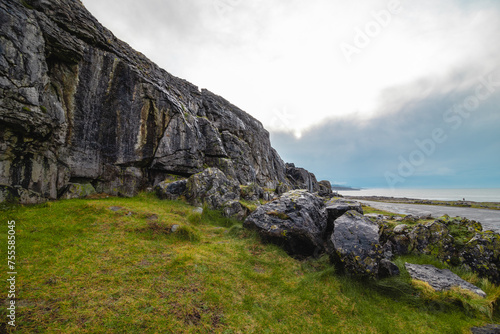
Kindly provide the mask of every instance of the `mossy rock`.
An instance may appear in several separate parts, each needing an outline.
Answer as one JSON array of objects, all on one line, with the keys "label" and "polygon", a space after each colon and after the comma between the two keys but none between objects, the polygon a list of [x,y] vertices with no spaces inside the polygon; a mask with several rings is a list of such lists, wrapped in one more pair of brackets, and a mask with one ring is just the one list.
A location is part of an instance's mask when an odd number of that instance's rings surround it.
[{"label": "mossy rock", "polygon": [[93,185],[89,183],[80,184],[78,183],[71,183],[68,188],[61,197],[61,199],[67,199],[84,198],[88,196],[96,193],[96,191]]}]

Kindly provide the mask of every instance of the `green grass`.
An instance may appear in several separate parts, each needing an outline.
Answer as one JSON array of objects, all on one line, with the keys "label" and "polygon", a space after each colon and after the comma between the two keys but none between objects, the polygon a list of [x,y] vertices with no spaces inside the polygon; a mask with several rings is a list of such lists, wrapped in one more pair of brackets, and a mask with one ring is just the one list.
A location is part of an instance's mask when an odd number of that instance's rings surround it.
[{"label": "green grass", "polygon": [[[470,327],[499,321],[498,314],[484,312],[480,307],[469,309],[451,298],[436,298],[425,295],[405,276],[377,282],[361,281],[336,274],[327,257],[300,261],[293,259],[277,246],[262,244],[254,232],[242,228],[241,222],[222,217],[218,212],[205,209],[202,214],[194,212],[192,207],[180,201],[161,201],[150,195],[143,194],[131,199],[118,198],[70,200],[29,207],[15,207],[0,212],[2,223],[0,257],[6,260],[7,220],[15,220],[17,236],[17,331],[21,333],[405,333],[467,333]],[[3,306],[0,312],[0,326],[5,324],[6,312]],[[0,291],[4,307],[7,300],[7,288]],[[479,282],[494,292],[499,288],[485,282]],[[173,225],[179,225],[176,233],[170,232]],[[113,206],[122,207],[117,212],[109,210]]]}]

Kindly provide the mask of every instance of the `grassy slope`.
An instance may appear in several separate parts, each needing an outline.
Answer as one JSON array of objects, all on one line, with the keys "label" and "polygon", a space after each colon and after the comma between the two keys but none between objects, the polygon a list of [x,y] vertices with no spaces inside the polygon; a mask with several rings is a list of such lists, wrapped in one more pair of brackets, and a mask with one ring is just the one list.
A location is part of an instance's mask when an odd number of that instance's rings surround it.
[{"label": "grassy slope", "polygon": [[[276,246],[261,244],[256,236],[233,221],[221,218],[214,213],[200,215],[193,212],[193,208],[182,202],[161,201],[149,195],[143,195],[130,199],[117,198],[61,201],[33,207],[23,207],[0,212],[3,227],[0,232],[0,258],[6,259],[7,219],[17,221],[18,292],[18,332],[27,333],[47,332],[65,333],[333,333],[467,333],[470,327],[493,321],[475,311],[467,311],[455,303],[418,298],[419,290],[412,289],[407,276],[377,284],[357,281],[345,276],[336,275],[326,259],[298,261],[291,258]],[[173,223],[182,226],[176,234],[168,233]],[[0,299],[7,300],[6,287],[0,291]],[[5,322],[5,307],[1,308],[0,323]],[[110,211],[110,206],[124,207],[119,212]]]}]

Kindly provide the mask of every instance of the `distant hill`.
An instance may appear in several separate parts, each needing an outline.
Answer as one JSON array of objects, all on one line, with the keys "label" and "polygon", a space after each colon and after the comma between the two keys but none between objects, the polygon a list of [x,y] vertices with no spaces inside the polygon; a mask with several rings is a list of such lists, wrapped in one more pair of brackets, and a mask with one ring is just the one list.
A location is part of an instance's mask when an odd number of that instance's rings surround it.
[{"label": "distant hill", "polygon": [[341,190],[348,191],[357,191],[361,190],[360,188],[356,188],[348,186],[334,185],[332,185],[332,190],[337,191],[343,191]]}]

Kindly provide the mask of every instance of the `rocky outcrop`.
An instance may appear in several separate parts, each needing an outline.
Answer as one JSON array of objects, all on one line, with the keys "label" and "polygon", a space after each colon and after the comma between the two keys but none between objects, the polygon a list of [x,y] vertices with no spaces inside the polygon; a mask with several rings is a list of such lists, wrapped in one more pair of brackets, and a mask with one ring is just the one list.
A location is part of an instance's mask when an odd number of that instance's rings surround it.
[{"label": "rocky outcrop", "polygon": [[481,224],[475,221],[460,217],[452,218],[445,216],[429,223],[412,225],[401,224],[391,228],[383,223],[379,223],[381,227],[381,238],[384,249],[395,255],[403,255],[411,253],[433,255],[444,262],[457,266],[465,266],[477,273],[482,277],[486,277],[494,283],[500,284],[500,235],[489,231],[483,232]]},{"label": "rocky outcrop", "polygon": [[406,263],[404,264],[411,278],[428,283],[431,287],[437,291],[449,290],[453,287],[459,287],[470,291],[481,297],[486,297],[486,293],[482,290],[474,285],[462,279],[457,275],[447,269],[439,269],[431,265],[421,265]]},{"label": "rocky outcrop", "polygon": [[292,163],[286,163],[286,174],[288,178],[291,182],[293,187],[296,189],[305,189],[312,193],[314,192],[318,192],[320,188],[317,180],[314,174],[311,173],[303,168],[298,168]]},{"label": "rocky outcrop", "polygon": [[244,226],[257,231],[263,240],[277,244],[281,246],[291,255],[306,256],[318,255],[324,251],[324,242],[323,238],[326,227],[326,214],[323,200],[319,197],[304,190],[293,190],[284,194],[278,199],[257,208],[244,222]]},{"label": "rocky outcrop", "polygon": [[378,224],[365,217],[357,211],[349,211],[334,221],[334,228],[329,240],[330,255],[336,263],[349,273],[358,276],[375,278],[379,276],[379,266],[380,262],[383,258],[383,253],[379,238],[379,228]]},{"label": "rocky outcrop", "polygon": [[363,214],[362,205],[358,202],[341,199],[334,199],[327,202],[326,201],[327,223],[327,227],[325,235],[328,237],[330,236],[334,229],[334,223],[336,219],[337,219],[349,211],[353,210]]},{"label": "rocky outcrop", "polygon": [[[116,195],[131,196],[164,180],[168,173],[188,177],[210,167],[217,167],[229,177],[241,184],[255,183],[262,187],[276,189],[280,184],[290,185],[284,163],[270,144],[269,135],[260,122],[219,96],[171,75],[119,40],[93,17],[78,0],[29,0],[19,1],[7,0],[0,3],[0,183],[12,197],[28,191],[34,202],[58,198],[70,184],[91,184],[97,191]],[[316,186],[311,176],[306,182],[310,189]]]},{"label": "rocky outcrop", "polygon": [[241,186],[240,189],[240,195],[242,199],[249,201],[258,201],[258,200],[263,198],[265,192],[263,188],[258,185],[254,183],[251,184],[246,186]]},{"label": "rocky outcrop", "polygon": [[324,197],[333,197],[333,192],[332,187],[330,181],[325,180],[321,180],[323,181],[318,182],[318,186],[319,190],[318,191],[318,195]]}]

